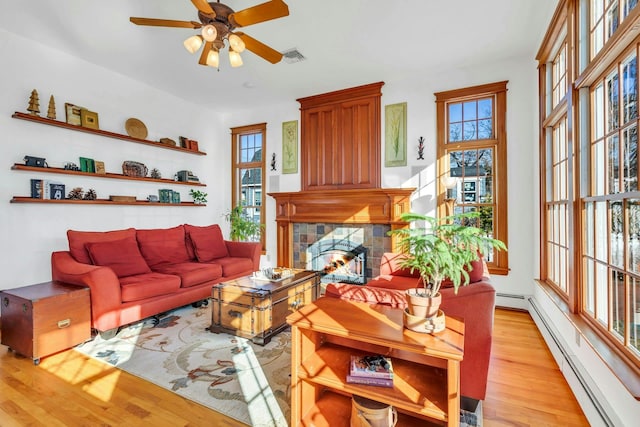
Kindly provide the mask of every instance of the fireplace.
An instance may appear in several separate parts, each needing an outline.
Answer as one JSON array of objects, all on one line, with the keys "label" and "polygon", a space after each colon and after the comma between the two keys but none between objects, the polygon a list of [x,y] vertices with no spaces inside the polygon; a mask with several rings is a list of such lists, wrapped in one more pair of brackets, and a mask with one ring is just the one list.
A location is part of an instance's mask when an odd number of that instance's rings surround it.
[{"label": "fireplace", "polygon": [[362,239],[362,228],[358,236],[344,233],[341,227],[336,230],[336,234],[325,236],[308,246],[307,251],[307,269],[320,272],[322,283],[340,282],[360,284],[366,283],[367,279],[366,268],[367,248],[357,241]]}]

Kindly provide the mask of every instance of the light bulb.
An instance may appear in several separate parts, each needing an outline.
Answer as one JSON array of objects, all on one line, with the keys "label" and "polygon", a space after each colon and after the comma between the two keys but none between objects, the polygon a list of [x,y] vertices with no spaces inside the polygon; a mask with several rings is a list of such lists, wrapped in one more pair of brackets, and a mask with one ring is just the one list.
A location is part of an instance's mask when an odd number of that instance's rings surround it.
[{"label": "light bulb", "polygon": [[230,63],[232,67],[238,67],[243,65],[243,62],[241,57],[239,53],[234,51],[231,47],[229,50],[229,55]]},{"label": "light bulb", "polygon": [[207,65],[215,68],[218,68],[219,64],[219,54],[217,50],[213,49],[211,49],[208,53],[207,57],[206,62]]},{"label": "light bulb", "polygon": [[209,24],[204,26],[201,31],[202,36],[207,42],[211,42],[215,41],[217,36],[217,32],[216,28],[212,25]]},{"label": "light bulb", "polygon": [[189,51],[192,54],[196,52],[202,45],[203,44],[202,37],[197,35],[195,35],[186,39],[183,44],[184,44],[185,49]]},{"label": "light bulb", "polygon": [[235,34],[230,34],[228,38],[229,44],[232,49],[236,52],[240,53],[244,51],[245,49],[245,44],[243,40],[237,35]]},{"label": "light bulb", "polygon": [[451,190],[457,186],[458,179],[454,177],[448,176],[444,176],[441,181],[445,188],[449,190]]}]

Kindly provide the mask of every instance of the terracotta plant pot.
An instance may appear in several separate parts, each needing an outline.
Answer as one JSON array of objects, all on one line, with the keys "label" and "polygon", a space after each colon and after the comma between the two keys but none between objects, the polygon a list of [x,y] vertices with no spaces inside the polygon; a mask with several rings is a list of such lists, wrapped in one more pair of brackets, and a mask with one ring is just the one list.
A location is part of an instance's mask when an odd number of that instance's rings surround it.
[{"label": "terracotta plant pot", "polygon": [[434,296],[425,296],[420,294],[425,292],[424,290],[417,288],[407,290],[405,295],[408,306],[408,312],[413,316],[425,318],[430,318],[436,316],[438,313],[442,298],[440,293],[438,293]]}]

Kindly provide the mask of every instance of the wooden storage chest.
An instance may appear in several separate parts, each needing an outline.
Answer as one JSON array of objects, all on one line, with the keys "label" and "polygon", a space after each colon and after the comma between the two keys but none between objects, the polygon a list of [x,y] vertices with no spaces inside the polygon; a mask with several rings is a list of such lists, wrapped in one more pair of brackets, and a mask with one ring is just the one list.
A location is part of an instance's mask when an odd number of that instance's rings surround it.
[{"label": "wooden storage chest", "polygon": [[212,332],[227,332],[235,335],[251,338],[254,343],[264,345],[270,341],[271,337],[278,333],[287,327],[286,317],[303,306],[312,302],[317,298],[320,280],[316,271],[296,270],[293,276],[280,281],[260,281],[249,276],[213,285],[212,294],[212,324],[210,328]]},{"label": "wooden storage chest", "polygon": [[1,343],[16,352],[33,359],[35,364],[39,364],[40,358],[70,348],[91,338],[90,297],[90,289],[53,281],[7,290],[0,291],[0,306],[2,322]]}]

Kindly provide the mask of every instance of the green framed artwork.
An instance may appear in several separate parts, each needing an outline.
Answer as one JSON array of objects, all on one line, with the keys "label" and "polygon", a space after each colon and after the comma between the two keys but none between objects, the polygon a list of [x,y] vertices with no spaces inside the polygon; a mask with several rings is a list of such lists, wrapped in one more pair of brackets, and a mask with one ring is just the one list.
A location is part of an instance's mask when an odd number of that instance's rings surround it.
[{"label": "green framed artwork", "polygon": [[282,127],[282,173],[285,174],[298,173],[298,120],[283,122]]},{"label": "green framed artwork", "polygon": [[385,167],[407,166],[407,139],[406,132],[407,126],[406,122],[407,106],[407,102],[385,106]]}]

